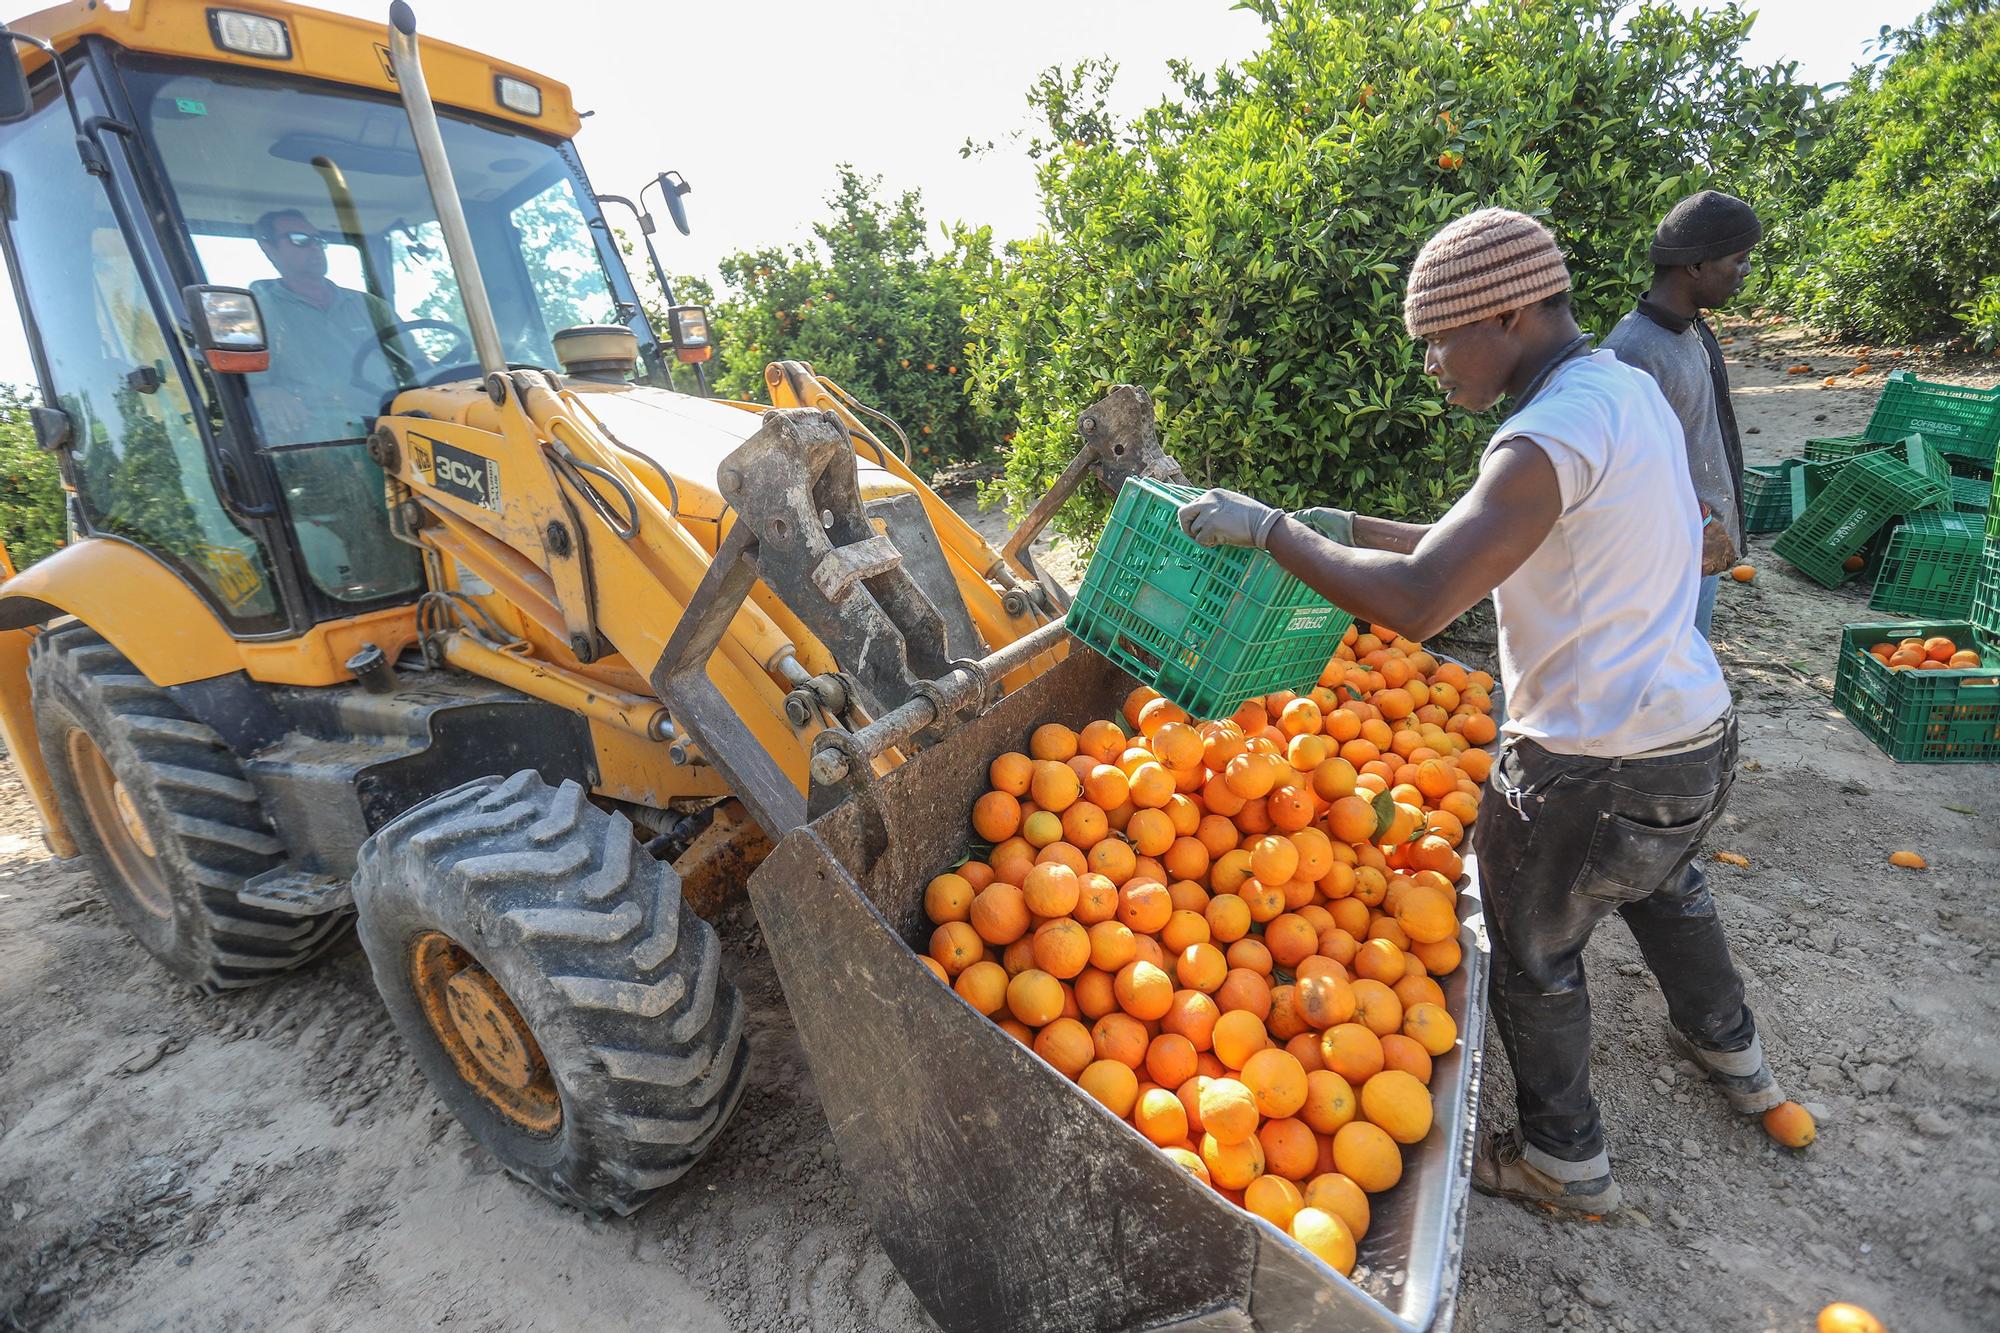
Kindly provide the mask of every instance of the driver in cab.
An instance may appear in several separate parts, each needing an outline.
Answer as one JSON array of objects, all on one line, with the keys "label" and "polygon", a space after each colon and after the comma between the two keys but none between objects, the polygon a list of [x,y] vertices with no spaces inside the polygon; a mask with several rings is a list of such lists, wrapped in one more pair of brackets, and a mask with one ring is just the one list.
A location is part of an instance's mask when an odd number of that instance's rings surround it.
[{"label": "driver in cab", "polygon": [[361,438],[366,433],[364,418],[378,413],[383,395],[414,380],[414,361],[402,342],[397,314],[387,302],[370,293],[345,288],[328,279],[327,240],[299,210],[287,209],[266,213],[253,225],[253,235],[279,277],[250,283],[263,319],[271,367],[261,375],[254,394],[265,433],[271,443],[302,443]]}]

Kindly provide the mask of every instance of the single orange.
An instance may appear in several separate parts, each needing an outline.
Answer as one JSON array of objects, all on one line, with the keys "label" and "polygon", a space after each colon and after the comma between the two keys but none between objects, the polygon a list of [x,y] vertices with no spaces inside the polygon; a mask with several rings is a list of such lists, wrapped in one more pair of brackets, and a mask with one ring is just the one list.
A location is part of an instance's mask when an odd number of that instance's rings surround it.
[{"label": "single orange", "polygon": [[1295,913],[1287,912],[1266,924],[1264,942],[1276,964],[1289,970],[1296,968],[1300,962],[1316,953],[1318,945],[1318,933],[1305,918]]},{"label": "single orange", "polygon": [[1358,1114],[1358,1104],[1352,1085],[1344,1076],[1330,1069],[1322,1068],[1306,1073],[1306,1096],[1298,1114],[1313,1131],[1323,1134],[1332,1134]]},{"label": "single orange", "polygon": [[1370,1225],[1371,1209],[1365,1192],[1351,1179],[1334,1170],[1313,1177],[1302,1190],[1306,1206],[1330,1213],[1345,1223],[1355,1240],[1364,1237]]},{"label": "single orange", "polygon": [[1321,1037],[1321,1055],[1326,1069],[1339,1075],[1351,1085],[1360,1086],[1384,1068],[1384,1057],[1379,1036],[1372,1030],[1358,1023],[1350,1022],[1337,1025],[1327,1030]]},{"label": "single orange", "polygon": [[1186,1037],[1175,1033],[1163,1032],[1151,1040],[1148,1047],[1144,1067],[1146,1074],[1155,1082],[1164,1087],[1176,1089],[1196,1075],[1198,1052]]},{"label": "single orange", "polygon": [[1181,987],[1212,995],[1220,989],[1228,974],[1227,963],[1222,953],[1212,943],[1202,942],[1190,945],[1178,953],[1175,959],[1175,976]]},{"label": "single orange", "polygon": [[1241,1070],[1251,1057],[1269,1045],[1268,1034],[1262,1019],[1254,1013],[1241,1009],[1224,1011],[1214,1027],[1213,1048],[1217,1057],[1230,1069]]},{"label": "single orange", "polygon": [[1762,1118],[1763,1126],[1770,1137],[1786,1148],[1799,1149],[1808,1146],[1816,1139],[1816,1123],[1812,1114],[1795,1102],[1786,1101],[1766,1111]]},{"label": "single orange", "polygon": [[1112,974],[1091,966],[1073,980],[1073,994],[1082,1017],[1095,1021],[1118,1011],[1112,981]]},{"label": "single orange", "polygon": [[1333,1156],[1337,1170],[1351,1179],[1361,1188],[1370,1193],[1378,1193],[1393,1187],[1402,1177],[1402,1156],[1396,1141],[1380,1127],[1370,1122],[1357,1119],[1341,1127],[1333,1136]]},{"label": "single orange", "polygon": [[1114,992],[1122,1009],[1133,1017],[1142,1021],[1155,1021],[1164,1017],[1169,1010],[1174,992],[1173,982],[1162,968],[1141,959],[1136,959],[1119,970],[1114,979]]},{"label": "single orange", "polygon": [[1223,1144],[1211,1134],[1204,1134],[1200,1144],[1200,1154],[1210,1173],[1212,1184],[1224,1190],[1241,1190],[1265,1172],[1265,1154],[1261,1143],[1253,1133],[1238,1142]]},{"label": "single orange", "polygon": [[1037,761],[1030,791],[1034,802],[1044,810],[1059,814],[1080,798],[1082,789],[1081,778],[1067,763],[1052,761]]},{"label": "single orange", "polygon": [[1014,835],[1020,828],[1022,821],[1020,803],[1013,795],[996,789],[980,797],[975,803],[972,814],[973,828],[980,838],[989,843],[998,843]]},{"label": "single orange", "polygon": [[1094,1044],[1089,1031],[1082,1023],[1074,1019],[1060,1017],[1041,1029],[1034,1039],[1034,1049],[1046,1062],[1074,1081],[1097,1057]]},{"label": "single orange", "polygon": [[1259,1119],[1254,1095],[1246,1085],[1234,1078],[1205,1079],[1199,1088],[1200,1122],[1204,1133],[1225,1144],[1240,1142],[1255,1133]]},{"label": "single orange", "polygon": [[1171,898],[1164,884],[1155,879],[1140,879],[1135,876],[1120,888],[1119,918],[1136,933],[1153,934],[1162,929],[1170,918],[1173,910]]},{"label": "single orange", "polygon": [[1132,1117],[1134,1124],[1144,1136],[1156,1145],[1165,1146],[1178,1143],[1187,1137],[1189,1126],[1184,1106],[1174,1092],[1161,1087],[1152,1087],[1143,1092],[1137,1099]]},{"label": "single orange", "polygon": [[1136,868],[1136,854],[1129,843],[1121,837],[1108,837],[1088,850],[1087,861],[1090,869],[1110,881],[1115,888],[1131,878]]},{"label": "single orange", "polygon": [[1244,938],[1248,933],[1251,922],[1248,906],[1244,899],[1232,893],[1219,892],[1210,900],[1204,914],[1210,928],[1212,940],[1226,946]]},{"label": "single orange", "polygon": [[1079,877],[1079,896],[1071,914],[1080,924],[1089,927],[1115,917],[1119,902],[1118,888],[1109,877],[1091,870]]},{"label": "single orange", "polygon": [[1156,698],[1140,709],[1137,723],[1139,732],[1150,740],[1166,725],[1174,723],[1185,723],[1189,720],[1186,712],[1171,701],[1164,698]]},{"label": "single orange", "polygon": [[1442,1056],[1454,1048],[1457,1041],[1456,1023],[1442,1006],[1426,1002],[1414,1006],[1404,1018],[1400,1028],[1404,1034],[1417,1041],[1433,1057]]},{"label": "single orange", "polygon": [[983,1015],[991,1016],[1006,1007],[1009,976],[1000,964],[982,960],[971,964],[959,973],[954,984],[954,989],[970,1006]]},{"label": "single orange", "polygon": [[1319,1145],[1313,1132],[1300,1120],[1293,1118],[1266,1119],[1258,1129],[1257,1136],[1265,1152],[1267,1173],[1295,1183],[1304,1181],[1314,1174],[1319,1162]]},{"label": "single orange", "polygon": [[1030,916],[1023,891],[1010,884],[996,882],[976,895],[969,910],[969,922],[982,939],[994,945],[1006,945],[1022,937],[1030,926]]},{"label": "single orange", "polygon": [[1036,729],[1031,735],[1029,749],[1030,756],[1037,760],[1067,761],[1076,755],[1078,750],[1078,737],[1071,729],[1058,723],[1046,723]]},{"label": "single orange", "polygon": [[925,908],[928,919],[935,925],[951,921],[963,921],[969,919],[970,907],[975,892],[969,881],[957,874],[947,873],[934,877],[926,887]]},{"label": "single orange", "polygon": [[1200,1054],[1212,1050],[1214,1030],[1221,1017],[1221,1010],[1210,995],[1190,988],[1184,988],[1175,992],[1167,1014],[1160,1020],[1162,1032],[1186,1037]]},{"label": "single orange", "polygon": [[1029,873],[1021,889],[1029,911],[1041,917],[1067,916],[1077,906],[1081,892],[1081,880],[1078,874],[1066,865],[1058,863],[1037,864]]},{"label": "single orange", "polygon": [[1303,1197],[1297,1185],[1282,1175],[1269,1169],[1267,1144],[1267,1172],[1251,1181],[1244,1191],[1244,1208],[1268,1221],[1282,1230],[1288,1230],[1295,1215],[1304,1206]]},{"label": "single orange", "polygon": [[1294,1240],[1333,1270],[1345,1276],[1351,1274],[1356,1261],[1356,1239],[1340,1216],[1309,1206],[1300,1208],[1293,1216],[1290,1231]]},{"label": "single orange", "polygon": [[1090,1028],[1095,1050],[1099,1060],[1114,1060],[1136,1070],[1143,1065],[1150,1042],[1150,1036],[1144,1024],[1124,1012],[1115,1012],[1102,1015]]},{"label": "single orange", "polygon": [[1362,1085],[1359,1096],[1362,1115],[1400,1144],[1419,1143],[1430,1132],[1433,1116],[1430,1092],[1423,1082],[1407,1071],[1386,1068]]},{"label": "single orange", "polygon": [[1282,1049],[1267,1047],[1252,1054],[1241,1068],[1240,1081],[1253,1092],[1259,1113],[1270,1119],[1283,1119],[1297,1114],[1306,1101],[1308,1089],[1306,1072],[1295,1057]]},{"label": "single orange", "polygon": [[1077,1081],[1084,1090],[1121,1118],[1130,1117],[1137,1099],[1138,1089],[1137,1078],[1132,1068],[1118,1061],[1101,1059],[1087,1066],[1078,1077]]},{"label": "single orange", "polygon": [[1059,917],[1048,921],[1036,929],[1032,937],[1033,956],[1036,966],[1061,980],[1069,980],[1079,975],[1092,962],[1093,948],[1087,929],[1072,918]]},{"label": "single orange", "polygon": [[[1374,1032],[1378,1037],[1402,1029],[1404,1018],[1402,1003],[1387,984],[1372,979],[1358,979],[1352,985],[1356,1002],[1356,1022]],[[1410,1033],[1421,1042],[1425,1040],[1422,1034]]]}]

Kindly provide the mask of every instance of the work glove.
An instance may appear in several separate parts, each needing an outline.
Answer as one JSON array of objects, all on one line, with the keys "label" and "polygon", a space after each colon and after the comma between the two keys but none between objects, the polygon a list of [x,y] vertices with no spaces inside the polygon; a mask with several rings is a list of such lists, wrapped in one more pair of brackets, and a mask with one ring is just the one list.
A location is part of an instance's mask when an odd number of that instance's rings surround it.
[{"label": "work glove", "polygon": [[1224,489],[1210,489],[1178,510],[1178,519],[1183,532],[1205,548],[1225,545],[1263,548],[1284,512],[1240,493]]},{"label": "work glove", "polygon": [[1316,507],[1291,512],[1290,516],[1338,545],[1354,546],[1353,535],[1354,512],[1328,507]]}]

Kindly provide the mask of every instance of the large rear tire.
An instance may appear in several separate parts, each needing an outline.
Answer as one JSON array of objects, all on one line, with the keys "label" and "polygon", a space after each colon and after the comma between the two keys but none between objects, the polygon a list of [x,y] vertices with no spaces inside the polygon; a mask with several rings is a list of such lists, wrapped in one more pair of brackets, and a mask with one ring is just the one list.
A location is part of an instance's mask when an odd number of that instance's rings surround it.
[{"label": "large rear tire", "polygon": [[532,771],[474,781],[415,807],[378,830],[362,847],[354,887],[361,939],[393,1021],[438,1095],[509,1172],[558,1199],[590,1212],[628,1214],[695,1164],[741,1100],[749,1054],[740,995],[722,972],[720,945],[711,927],[684,905],[673,869],[648,855],[625,818],[600,811],[574,781],[551,788]]},{"label": "large rear tire", "polygon": [[262,983],[323,953],[345,933],[346,916],[300,918],[246,906],[236,897],[245,881],[283,863],[285,848],[264,815],[235,755],[215,731],[194,719],[96,632],[76,621],[37,635],[31,649],[29,677],[40,745],[61,814],[117,918],[172,973],[212,993]]}]

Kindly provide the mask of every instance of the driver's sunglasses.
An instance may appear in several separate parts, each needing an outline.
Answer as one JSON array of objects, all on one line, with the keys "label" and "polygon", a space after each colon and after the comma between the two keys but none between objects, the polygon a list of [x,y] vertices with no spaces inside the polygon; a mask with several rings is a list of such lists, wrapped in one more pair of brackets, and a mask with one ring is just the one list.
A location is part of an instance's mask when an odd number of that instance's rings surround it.
[{"label": "driver's sunglasses", "polygon": [[280,234],[282,238],[294,247],[303,248],[324,248],[327,243],[324,237],[315,232],[291,231]]}]

